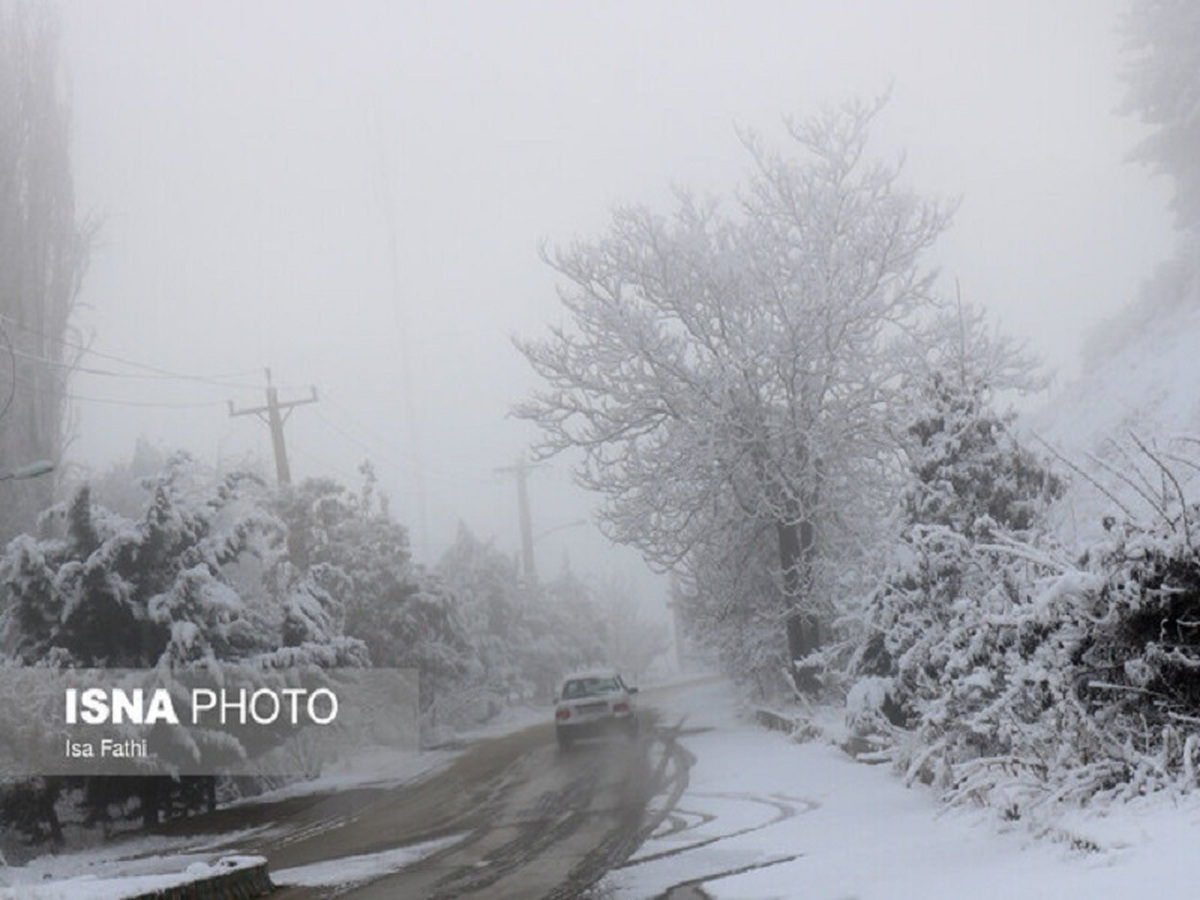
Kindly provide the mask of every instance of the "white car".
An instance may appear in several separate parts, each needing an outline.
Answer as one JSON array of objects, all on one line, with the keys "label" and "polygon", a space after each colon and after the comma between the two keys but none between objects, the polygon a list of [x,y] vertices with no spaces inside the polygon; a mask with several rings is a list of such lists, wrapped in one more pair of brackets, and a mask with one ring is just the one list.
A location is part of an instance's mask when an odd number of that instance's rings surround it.
[{"label": "white car", "polygon": [[564,678],[556,695],[555,723],[557,740],[561,749],[569,749],[573,741],[579,738],[596,737],[615,733],[635,737],[638,732],[638,719],[634,696],[639,689],[627,686],[619,673],[611,668],[574,673]]}]

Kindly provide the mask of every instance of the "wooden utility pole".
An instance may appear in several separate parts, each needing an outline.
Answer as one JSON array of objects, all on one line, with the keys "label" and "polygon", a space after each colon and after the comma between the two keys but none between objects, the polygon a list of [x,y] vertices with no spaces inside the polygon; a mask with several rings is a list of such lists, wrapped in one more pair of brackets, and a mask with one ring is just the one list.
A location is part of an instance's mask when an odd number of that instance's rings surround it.
[{"label": "wooden utility pole", "polygon": [[255,415],[268,424],[271,433],[277,476],[277,483],[281,486],[290,485],[291,479],[283,427],[295,406],[317,402],[317,391],[315,387],[311,387],[311,397],[300,400],[289,401],[281,403],[278,399],[277,389],[272,384],[270,368],[266,370],[266,406],[236,410],[232,400],[228,403],[230,416]]},{"label": "wooden utility pole", "polygon": [[535,585],[537,580],[534,556],[534,544],[531,513],[527,486],[529,472],[536,467],[523,458],[519,458],[515,465],[496,469],[496,474],[513,474],[516,480],[517,488],[518,509],[522,554],[522,571],[528,585]]}]

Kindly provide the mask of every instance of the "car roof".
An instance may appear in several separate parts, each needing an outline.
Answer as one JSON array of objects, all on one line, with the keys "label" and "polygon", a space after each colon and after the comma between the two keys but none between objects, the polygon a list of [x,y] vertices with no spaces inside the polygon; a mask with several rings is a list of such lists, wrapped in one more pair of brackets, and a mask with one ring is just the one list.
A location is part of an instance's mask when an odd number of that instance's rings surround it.
[{"label": "car roof", "polygon": [[567,674],[562,678],[562,682],[580,679],[595,678],[613,678],[619,676],[618,670],[611,668],[604,669],[595,669],[583,670]]}]

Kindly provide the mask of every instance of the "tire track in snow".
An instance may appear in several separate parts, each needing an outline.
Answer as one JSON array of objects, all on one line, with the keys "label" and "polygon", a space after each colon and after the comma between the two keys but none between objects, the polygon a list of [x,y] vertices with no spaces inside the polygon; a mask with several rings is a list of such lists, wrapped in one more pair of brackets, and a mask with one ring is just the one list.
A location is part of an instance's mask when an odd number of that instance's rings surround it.
[{"label": "tire track in snow", "polygon": [[[688,785],[688,771],[696,758],[676,741],[682,729],[682,720],[664,739],[667,749],[664,765],[677,745],[686,755],[686,764],[672,781],[668,802],[655,819],[648,823],[642,840],[657,843],[686,836],[714,824],[720,825],[720,814],[699,808],[691,808],[691,801],[715,800],[740,802],[769,809],[770,813],[761,822],[697,838],[685,844],[630,857],[612,870],[624,870],[676,858],[749,834],[767,829],[793,818],[819,809],[822,803],[811,798],[790,796],[784,793],[760,794],[736,792],[695,792],[688,795],[689,807],[679,806]],[[700,888],[706,883],[760,869],[782,864],[799,858],[804,854],[793,854],[710,871],[675,883],[656,896],[655,900],[697,900],[706,896]]]},{"label": "tire track in snow", "polygon": [[[799,815],[814,811],[820,807],[820,802],[805,798],[791,798],[781,793],[765,796],[727,792],[695,793],[692,797],[740,801],[772,808],[775,814],[767,820],[758,824],[702,838],[684,845],[634,858],[617,867],[623,869],[677,856],[733,838],[763,830]],[[697,820],[687,827],[674,830],[663,836],[674,836],[719,820],[718,816],[708,813],[680,809],[675,812],[681,816],[690,816]]]}]

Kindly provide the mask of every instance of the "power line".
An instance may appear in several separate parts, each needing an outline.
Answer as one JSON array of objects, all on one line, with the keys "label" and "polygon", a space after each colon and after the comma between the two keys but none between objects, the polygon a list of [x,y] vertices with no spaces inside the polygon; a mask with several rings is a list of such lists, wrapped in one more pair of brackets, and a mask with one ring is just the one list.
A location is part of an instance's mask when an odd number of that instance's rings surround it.
[{"label": "power line", "polygon": [[188,409],[217,408],[225,405],[220,401],[214,401],[190,403],[182,403],[122,400],[105,398],[84,397],[70,393],[62,393],[63,398],[79,402],[123,406],[137,408]]},{"label": "power line", "polygon": [[352,435],[332,421],[318,410],[315,411],[317,416],[324,424],[369,455],[379,449],[371,447],[361,440]]},{"label": "power line", "polygon": [[74,372],[100,376],[128,379],[167,381],[186,380],[208,384],[226,389],[240,387],[256,390],[260,388],[255,385],[241,385],[199,376],[189,376],[148,373],[125,373],[85,366],[79,364],[56,360],[14,349],[13,354],[17,357],[33,362]]},{"label": "power line", "polygon": [[0,313],[0,319],[44,341],[51,341],[68,349],[125,365],[149,374],[121,373],[95,369],[86,369],[80,366],[23,353],[26,358],[43,363],[110,377],[127,378],[152,378],[198,382],[224,388],[260,389],[260,384],[236,383],[230,380],[254,375],[256,370],[214,375],[205,375],[177,372],[103,351],[53,335],[48,335],[38,329],[18,322],[9,316]]},{"label": "power line", "polygon": [[11,364],[11,379],[8,394],[0,411],[0,419],[9,411],[15,396],[17,377],[17,369],[15,352],[10,338],[6,330],[0,327],[0,336],[3,336],[6,345],[10,356]]},{"label": "power line", "polygon": [[[399,443],[389,439],[356,417],[333,397],[323,393],[321,399],[348,421],[349,425],[377,444],[374,449],[375,453],[383,452],[403,460],[409,460],[412,452],[402,448]],[[424,485],[434,480],[453,481],[456,486],[468,481],[480,483],[492,483],[492,479],[477,471],[449,470],[435,464],[422,466],[421,474]],[[372,448],[332,422],[318,411],[318,415],[333,429],[364,451],[372,452]],[[417,497],[421,490],[415,489],[403,493]]]},{"label": "power line", "polygon": [[18,375],[13,385],[19,385],[24,389],[43,396],[56,396],[77,402],[143,408],[186,409],[195,409],[224,406],[224,401],[186,402],[173,402],[139,401],[111,398],[88,397],[63,390],[63,391],[41,385]]},{"label": "power line", "polygon": [[361,474],[351,476],[341,465],[334,465],[324,458],[313,453],[308,448],[300,447],[291,451],[294,455],[317,465],[319,469],[335,473],[348,485],[353,485],[361,479]]},{"label": "power line", "polygon": [[356,428],[364,433],[378,444],[379,448],[403,457],[405,453],[398,445],[351,414],[347,408],[334,398],[327,397],[332,407],[337,411]]}]

